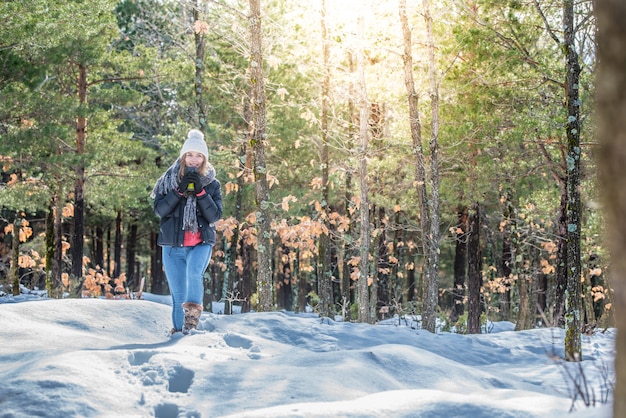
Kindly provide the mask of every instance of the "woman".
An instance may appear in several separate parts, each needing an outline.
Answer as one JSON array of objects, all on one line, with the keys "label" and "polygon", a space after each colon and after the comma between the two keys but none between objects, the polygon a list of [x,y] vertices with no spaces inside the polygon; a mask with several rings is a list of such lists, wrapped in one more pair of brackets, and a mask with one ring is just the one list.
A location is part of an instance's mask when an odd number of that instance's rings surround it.
[{"label": "woman", "polygon": [[222,201],[220,183],[215,177],[215,169],[208,161],[208,149],[202,132],[194,129],[189,132],[178,158],[157,181],[151,195],[154,200],[154,211],[160,219],[160,234],[157,242],[162,248],[163,265],[172,298],[172,317],[173,325],[172,334],[179,332],[186,334],[197,327],[203,308],[202,302],[204,293],[203,276],[211,257],[212,249],[216,242],[215,222],[222,217]]}]

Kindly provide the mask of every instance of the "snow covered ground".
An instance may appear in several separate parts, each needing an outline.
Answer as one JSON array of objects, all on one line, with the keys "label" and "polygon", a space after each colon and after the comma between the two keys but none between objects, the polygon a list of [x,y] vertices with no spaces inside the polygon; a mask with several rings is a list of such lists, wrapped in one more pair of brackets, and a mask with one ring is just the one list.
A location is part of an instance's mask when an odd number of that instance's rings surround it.
[{"label": "snow covered ground", "polygon": [[[311,315],[279,312],[225,316],[204,312],[197,332],[187,336],[169,337],[170,309],[165,298],[145,294],[147,300],[57,299],[0,296],[0,417],[271,417],[468,417],[477,418],[538,417],[611,418],[612,391],[604,403],[613,380],[614,330],[583,337],[583,363],[565,364],[557,359],[563,355],[563,330],[553,328],[514,332],[511,323],[496,323],[491,333],[482,335],[434,334],[390,320],[376,325],[336,322]],[[574,382],[584,377],[588,386],[587,393],[595,399],[595,407],[586,407],[581,399],[573,403]],[[565,366],[569,367],[572,377],[567,377]]]}]

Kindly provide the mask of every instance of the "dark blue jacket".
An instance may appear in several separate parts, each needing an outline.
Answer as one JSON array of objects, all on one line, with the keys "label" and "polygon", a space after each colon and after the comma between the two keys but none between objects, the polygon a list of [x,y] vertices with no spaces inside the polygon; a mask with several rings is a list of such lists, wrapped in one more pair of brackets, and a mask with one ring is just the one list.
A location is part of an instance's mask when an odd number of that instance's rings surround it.
[{"label": "dark blue jacket", "polygon": [[[179,193],[177,189],[173,189],[164,195],[156,195],[154,202],[154,212],[160,219],[160,233],[156,244],[162,246],[174,246],[178,247],[183,246],[184,230],[183,232],[182,223],[186,198]],[[197,197],[196,203],[198,226],[204,244],[208,244],[215,245],[216,241],[215,222],[222,218],[222,205],[221,186],[219,181],[216,179],[204,187],[204,193],[200,193]]]}]

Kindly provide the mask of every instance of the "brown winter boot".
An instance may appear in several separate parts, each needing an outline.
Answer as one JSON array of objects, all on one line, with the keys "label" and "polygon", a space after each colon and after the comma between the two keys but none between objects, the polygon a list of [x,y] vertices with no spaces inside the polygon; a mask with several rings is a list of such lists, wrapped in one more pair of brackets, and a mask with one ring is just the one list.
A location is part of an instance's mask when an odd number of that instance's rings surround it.
[{"label": "brown winter boot", "polygon": [[184,322],[182,330],[183,334],[188,334],[192,329],[196,329],[199,322],[200,317],[203,310],[203,306],[199,304],[191,302],[186,302],[182,304],[184,315]]}]

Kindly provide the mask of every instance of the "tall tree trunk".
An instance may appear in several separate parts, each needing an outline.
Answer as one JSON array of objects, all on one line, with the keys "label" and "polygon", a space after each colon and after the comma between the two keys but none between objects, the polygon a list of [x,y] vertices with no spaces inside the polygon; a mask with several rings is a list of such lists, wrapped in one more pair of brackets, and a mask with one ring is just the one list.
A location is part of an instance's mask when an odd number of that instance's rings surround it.
[{"label": "tall tree trunk", "polygon": [[[377,239],[374,240],[373,257],[372,272],[373,270],[372,281],[369,292],[369,302],[370,312],[369,316],[375,321],[378,317],[379,291],[380,278],[379,274],[381,263],[381,258],[382,254],[381,251],[382,233],[378,233]],[[382,227],[379,215],[378,217],[379,209],[375,203],[372,206],[371,216],[373,220],[375,231],[381,231]],[[375,179],[373,183],[378,183]],[[371,138],[375,138],[373,134]]]},{"label": "tall tree trunk", "polygon": [[[74,222],[72,246],[72,275],[77,278],[83,277],[83,263],[84,227],[85,204],[84,200],[85,164],[82,158],[85,152],[86,132],[87,121],[85,116],[79,115],[76,122],[76,152],[79,157],[79,162],[76,171],[76,176],[74,194]],[[78,78],[77,82],[79,102],[82,108],[86,108],[87,104],[87,67],[81,63],[78,67]]]},{"label": "tall tree trunk", "polygon": [[473,334],[477,334],[481,332],[481,328],[480,319],[482,311],[481,294],[482,280],[482,258],[480,244],[480,206],[476,201],[473,205],[469,220],[468,260],[468,333]]},{"label": "tall tree trunk", "polygon": [[321,206],[322,210],[321,216],[325,229],[319,237],[317,274],[318,280],[319,311],[322,316],[333,317],[334,313],[334,307],[332,281],[330,225],[329,200],[329,164],[328,141],[329,117],[330,73],[329,59],[330,53],[330,42],[326,24],[326,1],[322,0],[321,16],[323,72],[321,91],[321,116],[320,120],[321,140],[320,147],[322,186],[321,190],[322,198]]},{"label": "tall tree trunk", "polygon": [[626,315],[626,240],[626,187],[626,169],[626,127],[623,122],[626,111],[626,41],[626,3],[622,0],[600,0],[595,2],[595,6],[598,25],[598,56],[599,67],[597,77],[598,114],[600,147],[600,179],[599,183],[602,187],[602,195],[607,218],[606,223],[612,227],[607,229],[611,254],[611,282],[613,286],[613,297],[617,335],[615,339],[616,352],[615,357],[615,389],[613,393],[613,417],[626,417]]},{"label": "tall tree trunk", "polygon": [[568,221],[567,230],[567,285],[565,323],[566,321],[565,350],[565,358],[569,361],[582,361],[581,333],[582,329],[582,293],[581,276],[582,272],[581,255],[581,230],[580,165],[581,150],[580,145],[580,112],[579,81],[580,71],[579,58],[575,48],[575,33],[574,0],[564,0],[563,9],[564,45],[566,56],[566,101],[568,113],[566,131],[568,148],[567,159],[567,217]]},{"label": "tall tree trunk", "polygon": [[599,28],[598,39],[599,70],[596,78],[597,84],[600,149],[600,179],[599,183],[602,187],[602,195],[606,210],[609,240],[609,246],[611,253],[611,282],[614,290],[615,318],[617,328],[615,366],[616,383],[613,396],[613,416],[617,418],[626,416],[626,316],[626,251],[626,198],[626,169],[626,127],[623,121],[626,114],[626,44],[626,3],[622,0],[599,0],[594,3]]},{"label": "tall tree trunk", "polygon": [[429,235],[431,231],[430,221],[431,217],[426,188],[426,174],[424,153],[422,144],[421,129],[418,102],[418,95],[416,91],[413,76],[412,42],[410,29],[406,12],[406,0],[399,0],[399,14],[403,32],[403,45],[404,79],[408,97],[410,127],[415,159],[415,170],[416,184],[420,214],[419,218],[421,230],[423,251],[425,259],[424,264],[424,288],[422,318],[422,327],[431,332],[435,331],[438,298],[436,286],[432,286],[431,268],[429,255],[431,251]]},{"label": "tall tree trunk", "polygon": [[[359,314],[359,322],[365,323],[369,323],[373,320],[370,316],[369,301],[369,262],[370,240],[369,199],[368,173],[367,166],[369,111],[370,107],[368,102],[365,77],[364,60],[364,52],[362,48],[357,48],[357,62],[359,109],[359,131],[360,145],[358,153],[360,188],[360,249],[359,254],[360,258],[358,286]],[[361,10],[358,20],[358,29],[359,39],[364,39],[364,24]]]},{"label": "tall tree trunk", "polygon": [[426,330],[435,330],[438,306],[439,284],[438,278],[440,233],[440,203],[439,186],[440,182],[438,158],[439,150],[438,138],[439,128],[439,107],[438,84],[435,56],[435,49],[432,22],[430,0],[423,0],[423,13],[426,25],[429,83],[429,93],[431,104],[431,132],[429,144],[430,154],[430,189],[431,197],[429,201],[429,227],[427,238],[428,251],[426,255],[429,261],[427,266],[428,272],[424,292],[424,299],[427,304],[425,311],[426,315],[424,321]]},{"label": "tall tree trunk", "polygon": [[[355,255],[354,242],[356,241],[355,232],[355,226],[356,222],[352,214],[351,208],[353,204],[351,191],[353,187],[352,178],[352,170],[346,169],[344,197],[344,215],[350,219],[349,228],[343,241],[343,267],[341,293],[342,304],[348,311],[344,313],[349,317],[350,313],[350,304],[355,302],[355,285],[352,279],[352,267],[347,261],[351,259]],[[355,102],[356,92],[354,77],[350,77],[348,108],[348,118],[349,122],[347,126],[346,139],[346,149],[354,149],[354,138],[358,137],[358,115]],[[349,73],[353,76],[356,72],[355,61],[352,51],[349,51],[347,58],[349,65]]]},{"label": "tall tree trunk", "polygon": [[52,265],[53,269],[53,276],[55,280],[55,285],[59,287],[55,287],[55,296],[60,297],[63,292],[63,266],[63,253],[62,249],[63,239],[63,226],[61,202],[59,198],[59,193],[55,197],[54,228],[54,261]]},{"label": "tall tree trunk", "polygon": [[206,134],[208,125],[207,121],[206,106],[204,102],[204,88],[203,84],[205,65],[204,67],[205,47],[205,33],[207,29],[200,23],[201,19],[200,8],[201,0],[195,0],[193,6],[194,34],[194,38],[196,50],[195,59],[195,69],[194,86],[198,116],[199,127],[202,132]]},{"label": "tall tree trunk", "polygon": [[250,80],[252,91],[252,135],[251,144],[255,155],[254,167],[257,213],[256,219],[257,233],[257,289],[259,296],[259,303],[258,310],[262,312],[271,311],[273,306],[273,289],[271,265],[272,258],[271,237],[271,219],[269,195],[269,187],[267,179],[267,169],[265,151],[268,140],[266,132],[266,101],[264,85],[260,0],[249,0],[250,10],[250,51],[251,55],[250,70]]},{"label": "tall tree trunk", "polygon": [[467,269],[467,243],[468,221],[468,211],[467,206],[463,205],[457,211],[457,220],[458,218],[455,245],[454,272],[453,297],[453,305],[451,319],[452,322],[456,322],[464,313],[465,282]]},{"label": "tall tree trunk", "polygon": [[352,267],[348,262],[354,255],[354,250],[353,245],[355,240],[354,235],[354,221],[350,209],[352,202],[352,196],[351,192],[352,184],[352,176],[349,170],[346,174],[344,199],[345,203],[344,211],[344,215],[350,219],[349,228],[346,232],[343,241],[343,259],[341,281],[341,286],[340,290],[341,294],[341,302],[347,311],[343,313],[349,317],[350,312],[350,304],[354,302],[354,288],[351,275]]}]

